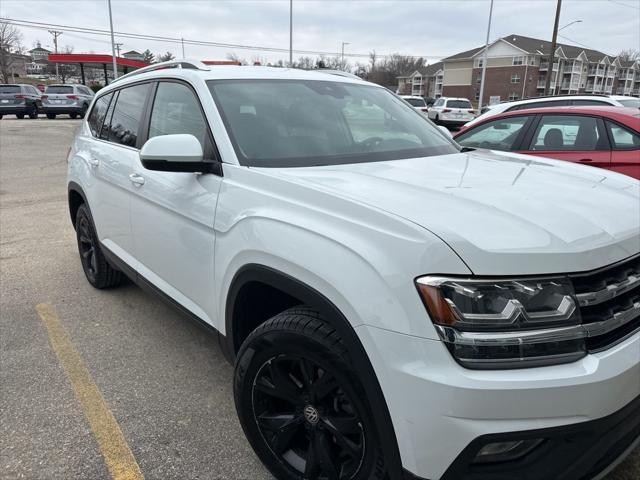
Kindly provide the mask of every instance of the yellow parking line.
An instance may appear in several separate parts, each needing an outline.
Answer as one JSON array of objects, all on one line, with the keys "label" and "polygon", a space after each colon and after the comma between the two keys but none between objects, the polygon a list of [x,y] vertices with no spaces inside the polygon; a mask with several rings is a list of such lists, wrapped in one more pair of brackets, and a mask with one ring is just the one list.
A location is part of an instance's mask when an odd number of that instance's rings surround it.
[{"label": "yellow parking line", "polygon": [[74,391],[101,451],[107,466],[114,480],[143,480],[144,478],[118,424],[83,361],[60,322],[53,306],[46,304],[37,304],[36,309],[47,330],[52,348],[73,387]]}]

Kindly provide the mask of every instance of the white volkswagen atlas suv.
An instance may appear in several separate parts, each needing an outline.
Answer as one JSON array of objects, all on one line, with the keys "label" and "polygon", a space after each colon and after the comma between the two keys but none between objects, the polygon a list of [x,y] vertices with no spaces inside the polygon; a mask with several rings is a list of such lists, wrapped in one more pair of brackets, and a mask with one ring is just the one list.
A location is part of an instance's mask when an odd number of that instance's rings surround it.
[{"label": "white volkswagen atlas suv", "polygon": [[212,66],[182,60],[151,66],[122,77],[99,92],[69,150],[68,201],[84,274],[95,288],[115,288],[125,276],[152,290],[190,316],[217,330],[221,347],[235,367],[234,390],[238,416],[247,437],[260,459],[277,479],[589,479],[603,474],[637,444],[640,431],[640,181],[613,172],[541,158],[461,148],[424,117],[385,88],[354,78],[327,73],[265,67]]}]

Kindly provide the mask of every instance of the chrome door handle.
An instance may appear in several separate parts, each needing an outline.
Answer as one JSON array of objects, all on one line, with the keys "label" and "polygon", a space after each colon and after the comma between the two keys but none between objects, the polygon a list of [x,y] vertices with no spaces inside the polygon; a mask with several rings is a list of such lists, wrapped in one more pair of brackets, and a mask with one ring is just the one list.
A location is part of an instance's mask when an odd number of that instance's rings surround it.
[{"label": "chrome door handle", "polygon": [[129,175],[129,178],[131,182],[137,185],[142,185],[146,182],[145,181],[144,177],[134,173]]},{"label": "chrome door handle", "polygon": [[92,167],[96,167],[99,166],[100,163],[99,160],[95,159],[91,159],[90,158],[89,163]]}]

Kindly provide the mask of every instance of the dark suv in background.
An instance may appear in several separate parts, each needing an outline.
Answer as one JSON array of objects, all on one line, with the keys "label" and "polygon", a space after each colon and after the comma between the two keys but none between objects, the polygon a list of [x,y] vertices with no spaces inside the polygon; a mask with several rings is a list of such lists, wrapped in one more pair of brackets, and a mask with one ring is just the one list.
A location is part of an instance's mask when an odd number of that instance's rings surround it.
[{"label": "dark suv in background", "polygon": [[41,104],[41,94],[35,87],[25,84],[0,84],[0,119],[5,115],[15,114],[17,118],[21,119],[27,116],[33,119],[37,118],[39,109]]}]

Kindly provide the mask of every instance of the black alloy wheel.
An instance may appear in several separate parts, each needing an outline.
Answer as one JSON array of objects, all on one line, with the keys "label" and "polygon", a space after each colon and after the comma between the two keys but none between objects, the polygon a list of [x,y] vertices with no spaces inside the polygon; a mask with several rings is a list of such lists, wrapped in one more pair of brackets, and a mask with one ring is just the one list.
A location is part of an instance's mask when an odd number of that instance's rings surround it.
[{"label": "black alloy wheel", "polygon": [[24,119],[25,116],[24,113],[18,113],[20,114],[16,114],[16,117],[19,119]]},{"label": "black alloy wheel", "polygon": [[91,283],[95,282],[98,267],[97,262],[97,246],[94,238],[91,234],[91,226],[87,216],[81,216],[78,220],[76,227],[78,236],[78,244],[82,265],[87,277]]},{"label": "black alloy wheel", "polygon": [[345,346],[335,330],[309,307],[295,307],[277,315],[260,326],[244,341],[237,358],[234,385],[235,403],[242,426],[249,441],[262,461],[279,480],[381,480],[386,478],[386,470],[375,422],[364,391]]},{"label": "black alloy wheel", "polygon": [[350,398],[340,386],[335,376],[308,358],[284,355],[271,358],[259,371],[253,387],[253,403],[260,432],[273,452],[284,463],[304,474],[304,478],[351,479],[357,474],[363,462],[365,449],[363,423]]}]

